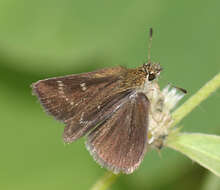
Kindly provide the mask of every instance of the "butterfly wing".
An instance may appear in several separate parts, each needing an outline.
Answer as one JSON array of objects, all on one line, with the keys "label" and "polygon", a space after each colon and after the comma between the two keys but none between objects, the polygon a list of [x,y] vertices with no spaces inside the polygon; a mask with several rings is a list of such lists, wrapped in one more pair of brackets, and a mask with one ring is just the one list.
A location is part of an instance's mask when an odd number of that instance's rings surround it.
[{"label": "butterfly wing", "polygon": [[[127,101],[128,101],[133,92],[133,90],[128,90],[116,93],[110,92],[110,90],[113,91],[113,89],[108,89],[108,92],[105,91],[103,95],[95,96],[93,102],[94,100],[94,105],[92,101],[79,111],[80,112],[71,118],[66,122],[66,128],[65,126],[63,137],[65,142],[70,142],[74,141],[87,133],[94,128],[99,124],[102,123],[110,117]],[[100,102],[97,106],[96,102]],[[102,93],[104,92],[99,92]]]},{"label": "butterfly wing", "polygon": [[116,67],[114,68],[108,68],[100,70],[94,72],[79,74],[53,78],[42,80],[32,84],[33,94],[37,96],[45,109],[49,114],[54,116],[58,120],[64,121],[70,118],[77,113],[79,109],[87,104],[92,100],[93,96],[97,95],[101,90],[118,80],[118,76],[114,73],[121,73],[124,69],[121,67]]},{"label": "butterfly wing", "polygon": [[[66,126],[64,133],[64,140],[67,142],[71,142],[75,140],[85,134],[90,128],[95,126],[99,122],[109,114],[113,111],[108,107],[108,111],[102,118],[100,115],[100,111],[103,111],[103,107],[106,105],[110,106],[112,101],[120,100],[127,93],[123,94],[118,93],[121,81],[120,78],[126,70],[125,68],[121,67],[116,67],[114,68],[108,68],[88,73],[73,75],[62,77],[52,78],[44,80],[40,80],[32,85],[33,92],[39,99],[46,111],[57,119],[64,122]],[[116,97],[116,93],[118,96]],[[113,106],[112,110],[114,110]]]},{"label": "butterfly wing", "polygon": [[101,123],[93,130],[88,134],[87,147],[90,152],[96,161],[105,167],[111,170],[115,173],[123,172],[124,173],[132,173],[140,164],[144,156],[146,150],[147,140],[148,117],[149,107],[149,101],[146,96],[142,93],[134,93],[130,94],[128,98],[124,102],[119,109],[114,112],[114,114],[103,122]]}]

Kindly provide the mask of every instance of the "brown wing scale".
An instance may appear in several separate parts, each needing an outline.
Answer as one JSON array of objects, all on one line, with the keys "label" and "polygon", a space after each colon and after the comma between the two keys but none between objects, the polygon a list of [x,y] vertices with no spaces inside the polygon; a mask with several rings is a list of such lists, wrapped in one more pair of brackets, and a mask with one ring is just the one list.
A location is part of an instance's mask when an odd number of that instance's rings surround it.
[{"label": "brown wing scale", "polygon": [[140,164],[144,156],[146,150],[147,138],[148,118],[149,102],[146,96],[142,93],[135,93],[137,92],[131,94],[122,106],[109,118],[102,123],[88,134],[87,148],[95,159],[99,163],[104,167],[106,167],[111,170],[115,173],[123,172],[124,173],[132,173]]}]

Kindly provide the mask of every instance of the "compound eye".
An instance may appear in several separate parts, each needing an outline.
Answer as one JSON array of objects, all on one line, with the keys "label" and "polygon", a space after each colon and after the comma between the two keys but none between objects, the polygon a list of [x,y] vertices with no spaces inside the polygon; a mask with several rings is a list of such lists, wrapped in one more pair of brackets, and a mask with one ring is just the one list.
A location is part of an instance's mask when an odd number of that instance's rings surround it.
[{"label": "compound eye", "polygon": [[150,81],[154,80],[156,78],[155,74],[149,74],[148,79]]}]

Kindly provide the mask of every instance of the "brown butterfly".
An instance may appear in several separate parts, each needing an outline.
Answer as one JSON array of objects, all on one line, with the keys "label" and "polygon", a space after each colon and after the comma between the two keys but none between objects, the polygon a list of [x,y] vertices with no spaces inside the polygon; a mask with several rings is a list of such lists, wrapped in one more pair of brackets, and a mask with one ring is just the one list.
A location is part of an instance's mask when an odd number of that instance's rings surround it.
[{"label": "brown butterfly", "polygon": [[[87,136],[87,148],[98,163],[116,173],[120,172],[129,174],[133,172],[140,164],[143,159],[147,148],[148,140],[149,114],[153,95],[153,91],[157,85],[157,80],[155,80],[162,70],[158,63],[151,63],[149,55],[148,62],[139,67],[134,69],[130,69],[123,67],[107,68],[92,72],[45,79],[32,84],[33,92],[39,99],[41,103],[47,112],[58,120],[62,121],[66,125],[63,136],[65,142],[69,143],[74,141],[85,135]],[[150,43],[152,38],[152,29],[150,29]]]}]

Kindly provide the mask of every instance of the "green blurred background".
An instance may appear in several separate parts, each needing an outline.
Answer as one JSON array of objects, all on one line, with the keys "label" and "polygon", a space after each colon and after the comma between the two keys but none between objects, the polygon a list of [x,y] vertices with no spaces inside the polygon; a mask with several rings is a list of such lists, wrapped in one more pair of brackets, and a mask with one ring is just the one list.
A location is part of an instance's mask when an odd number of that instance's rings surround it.
[{"label": "green blurred background", "polygon": [[[159,61],[164,69],[160,81],[162,86],[170,82],[178,86],[186,88],[189,92],[181,103],[194,93],[220,70],[220,15],[219,11],[220,1],[215,0],[207,1],[196,1],[157,0],[133,1],[129,0],[107,1],[96,0],[90,1],[68,0],[61,1],[57,0],[0,0],[0,119],[1,123],[0,134],[0,189],[18,190],[61,189],[87,190],[107,171],[94,162],[84,146],[85,138],[69,145],[64,145],[62,140],[63,124],[46,115],[37,100],[31,93],[30,84],[41,79],[57,76],[90,71],[100,68],[121,65],[129,67],[138,67],[146,60],[147,54],[148,32],[150,26],[154,28],[152,55],[154,61]],[[195,189],[210,190],[220,189],[220,180],[198,165],[179,153],[164,147],[159,156],[156,151],[150,151],[146,156],[140,168],[130,176],[122,175],[110,189],[114,190],[129,189],[150,190]],[[182,121],[183,130],[189,132],[200,132],[214,134],[220,134],[219,110],[220,102],[220,94],[218,90]]]}]

